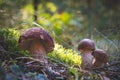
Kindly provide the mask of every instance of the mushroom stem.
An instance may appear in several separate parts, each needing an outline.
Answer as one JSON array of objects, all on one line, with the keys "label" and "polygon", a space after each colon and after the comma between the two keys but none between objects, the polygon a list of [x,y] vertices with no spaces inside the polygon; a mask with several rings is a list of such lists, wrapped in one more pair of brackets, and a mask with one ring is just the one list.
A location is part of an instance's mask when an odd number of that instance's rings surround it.
[{"label": "mushroom stem", "polygon": [[92,67],[93,57],[91,53],[92,52],[87,51],[85,52],[82,53],[82,58],[83,62],[82,60],[83,67],[90,68]]},{"label": "mushroom stem", "polygon": [[41,45],[43,44],[39,42],[41,41],[39,41],[35,40],[37,41],[32,41],[30,48],[30,52],[32,57],[36,59],[38,59],[45,62],[46,64],[48,62],[46,58],[46,52],[43,45]]}]

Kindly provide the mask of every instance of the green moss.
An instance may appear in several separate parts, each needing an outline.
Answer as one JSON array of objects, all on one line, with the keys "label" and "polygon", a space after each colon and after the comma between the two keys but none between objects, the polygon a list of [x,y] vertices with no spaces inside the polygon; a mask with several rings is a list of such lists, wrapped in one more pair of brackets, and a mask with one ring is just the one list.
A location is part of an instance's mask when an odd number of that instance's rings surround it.
[{"label": "green moss", "polygon": [[80,55],[76,54],[78,53],[71,49],[66,49],[61,46],[62,45],[55,44],[55,48],[54,51],[48,54],[49,57],[59,61],[66,64],[75,66],[79,66],[80,65],[82,60]]},{"label": "green moss", "polygon": [[4,29],[0,29],[0,45],[5,49],[6,53],[2,54],[1,55],[6,58],[15,58],[20,56],[24,56],[28,54],[27,53],[21,50],[18,46],[18,42],[20,34],[20,32],[16,30],[7,28],[2,28]]}]

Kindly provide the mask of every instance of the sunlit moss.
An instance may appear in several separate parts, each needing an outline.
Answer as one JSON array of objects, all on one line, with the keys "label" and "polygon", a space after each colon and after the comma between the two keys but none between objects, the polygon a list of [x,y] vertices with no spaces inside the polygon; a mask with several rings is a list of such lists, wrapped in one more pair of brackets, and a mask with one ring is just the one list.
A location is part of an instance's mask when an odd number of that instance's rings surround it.
[{"label": "sunlit moss", "polygon": [[77,54],[74,50],[70,49],[66,49],[61,46],[62,45],[56,44],[55,45],[54,51],[48,54],[48,56],[57,60],[66,64],[71,65],[77,66],[81,64],[81,56]]},{"label": "sunlit moss", "polygon": [[18,49],[17,45],[18,43],[17,44],[20,33],[13,29],[1,29],[0,32],[0,38],[2,39],[1,42],[3,43],[1,43],[4,48],[5,46],[5,50],[6,49],[9,51],[19,50]]},{"label": "sunlit moss", "polygon": [[5,56],[7,57],[11,57],[11,56],[15,58],[14,56],[17,56],[15,57],[22,55],[26,55],[26,52],[23,52],[18,46],[18,41],[20,36],[20,32],[12,28],[11,29],[9,28],[2,28],[4,29],[0,29],[0,37],[1,41],[0,39],[0,44],[5,50],[6,51],[9,53],[13,53],[8,55],[10,56]]}]

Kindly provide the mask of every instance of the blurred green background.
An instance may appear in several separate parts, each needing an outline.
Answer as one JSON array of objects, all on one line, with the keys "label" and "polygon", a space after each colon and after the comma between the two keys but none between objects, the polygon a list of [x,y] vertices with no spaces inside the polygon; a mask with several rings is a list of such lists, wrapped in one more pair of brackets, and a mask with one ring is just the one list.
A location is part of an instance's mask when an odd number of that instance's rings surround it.
[{"label": "blurred green background", "polygon": [[120,0],[0,0],[0,29],[4,28],[8,28],[17,30],[21,32],[22,32],[27,29],[33,27],[42,27],[49,32],[54,39],[55,39],[56,43],[63,45],[63,47],[76,50],[77,51],[78,42],[82,39],[85,38],[89,38],[94,40],[96,44],[96,47],[99,48],[103,49],[109,53],[111,57],[110,56],[111,60],[119,60],[120,58],[120,10]]}]

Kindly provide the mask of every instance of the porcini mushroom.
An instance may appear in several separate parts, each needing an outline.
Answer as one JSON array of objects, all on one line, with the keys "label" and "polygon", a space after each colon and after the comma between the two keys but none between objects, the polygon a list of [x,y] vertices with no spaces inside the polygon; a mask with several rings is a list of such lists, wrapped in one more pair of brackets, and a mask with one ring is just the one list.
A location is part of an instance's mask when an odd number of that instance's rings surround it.
[{"label": "porcini mushroom", "polygon": [[96,49],[92,54],[94,56],[95,60],[95,62],[94,62],[92,67],[95,68],[96,67],[100,67],[107,64],[108,60],[108,55],[104,50],[100,49]]},{"label": "porcini mushroom", "polygon": [[81,53],[82,57],[82,62],[81,66],[85,68],[91,68],[92,66],[93,57],[91,53],[95,50],[95,45],[93,40],[89,39],[84,39],[80,41],[78,45],[78,49]]},{"label": "porcini mushroom", "polygon": [[39,59],[45,62],[46,63],[47,63],[47,59],[45,58],[47,53],[48,53],[54,49],[54,42],[53,38],[49,35],[49,33],[42,28],[31,28],[27,30],[28,31],[23,32],[19,39],[19,47],[24,50],[28,50],[29,51],[31,56],[34,58]]}]

